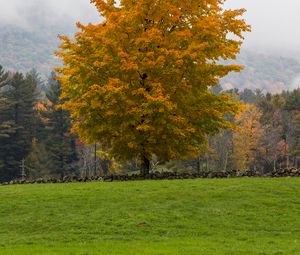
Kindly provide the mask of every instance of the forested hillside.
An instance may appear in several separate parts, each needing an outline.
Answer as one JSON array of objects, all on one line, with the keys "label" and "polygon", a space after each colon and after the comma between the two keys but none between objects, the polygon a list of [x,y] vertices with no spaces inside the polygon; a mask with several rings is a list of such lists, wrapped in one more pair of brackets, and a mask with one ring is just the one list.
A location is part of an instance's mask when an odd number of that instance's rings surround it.
[{"label": "forested hillside", "polygon": [[300,73],[300,63],[295,56],[293,58],[286,54],[280,57],[279,53],[274,54],[268,53],[261,53],[250,50],[243,50],[239,56],[238,59],[239,64],[245,66],[245,69],[239,73],[235,73],[231,74],[223,80],[224,87],[229,88],[235,87],[241,90],[248,89],[260,89],[267,92],[279,93],[283,90],[298,88],[298,84]]},{"label": "forested hillside", "polygon": [[[10,26],[0,27],[0,61],[2,65],[9,69],[21,71],[28,71],[34,67],[44,76],[48,76],[55,65],[59,65],[59,60],[55,57],[54,52],[57,48],[59,42],[57,38],[58,34],[72,34],[74,30],[73,26],[61,25],[56,24],[32,29],[23,29],[19,27]],[[300,62],[295,58],[288,56],[273,55],[270,53],[264,54],[244,49],[238,58],[238,62],[247,68],[240,73],[235,73],[228,76],[222,83],[226,89],[233,88],[238,88],[242,90],[246,88],[253,89],[259,89],[270,92],[279,92],[284,89],[293,88],[297,88],[297,80],[300,75]]]},{"label": "forested hillside", "polygon": [[24,29],[16,26],[9,26],[1,27],[0,25],[0,57],[1,63],[5,65],[8,69],[26,72],[33,68],[37,68],[38,72],[46,76],[50,74],[54,66],[59,65],[59,61],[55,56],[54,52],[57,48],[59,43],[57,36],[62,33],[67,34],[72,32],[72,28],[64,26],[48,26],[36,28],[32,30],[28,29]]}]

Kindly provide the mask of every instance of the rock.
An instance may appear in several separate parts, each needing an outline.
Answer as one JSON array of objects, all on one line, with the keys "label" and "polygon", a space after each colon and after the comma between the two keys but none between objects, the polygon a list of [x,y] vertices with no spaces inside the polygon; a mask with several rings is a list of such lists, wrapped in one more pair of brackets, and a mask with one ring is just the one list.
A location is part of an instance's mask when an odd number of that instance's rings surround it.
[{"label": "rock", "polygon": [[291,173],[292,171],[292,174],[298,174],[299,173],[298,169],[292,169]]}]

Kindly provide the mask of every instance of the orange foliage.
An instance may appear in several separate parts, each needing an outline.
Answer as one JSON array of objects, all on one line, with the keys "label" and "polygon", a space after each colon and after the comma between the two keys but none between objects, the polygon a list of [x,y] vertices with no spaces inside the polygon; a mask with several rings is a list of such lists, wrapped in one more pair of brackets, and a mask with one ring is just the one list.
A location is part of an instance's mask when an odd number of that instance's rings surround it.
[{"label": "orange foliage", "polygon": [[[243,37],[242,33],[250,30],[243,20],[239,18],[245,10],[223,11],[223,1],[215,0],[195,0],[191,1],[173,0],[156,1],[150,0],[121,0],[118,6],[114,1],[92,0],[105,20],[101,24],[77,25],[80,30],[73,39],[62,36],[61,50],[56,54],[63,60],[64,66],[57,69],[60,74],[60,80],[62,84],[63,96],[66,100],[64,108],[70,111],[74,120],[74,131],[78,133],[81,139],[88,142],[100,142],[109,148],[115,158],[128,159],[139,155],[150,159],[154,153],[161,159],[170,159],[196,155],[206,140],[206,135],[217,133],[220,129],[231,127],[224,119],[225,113],[236,113],[239,107],[227,95],[215,95],[210,92],[209,88],[218,84],[219,80],[230,72],[242,70],[241,66],[220,64],[219,59],[234,59],[239,52]],[[235,35],[237,39],[230,39],[229,34]]]},{"label": "orange foliage", "polygon": [[233,156],[235,160],[235,165],[236,169],[241,170],[248,170],[251,163],[255,162],[255,156],[264,150],[261,143],[261,139],[263,134],[263,129],[260,123],[260,119],[263,114],[253,105],[245,105],[244,109],[236,117],[236,124],[238,128],[234,134],[233,141],[234,151]]}]

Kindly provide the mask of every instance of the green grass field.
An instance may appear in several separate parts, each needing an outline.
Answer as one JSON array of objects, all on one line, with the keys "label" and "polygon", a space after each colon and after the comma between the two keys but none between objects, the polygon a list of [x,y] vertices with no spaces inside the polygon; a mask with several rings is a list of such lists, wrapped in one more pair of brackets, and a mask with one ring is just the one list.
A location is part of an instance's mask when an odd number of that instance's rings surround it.
[{"label": "green grass field", "polygon": [[0,254],[11,255],[97,255],[118,254],[122,255],[165,254],[207,255],[212,254],[245,254],[270,255],[300,254],[300,179],[241,179],[207,180],[157,181],[149,181],[118,183],[102,183],[0,186]]}]

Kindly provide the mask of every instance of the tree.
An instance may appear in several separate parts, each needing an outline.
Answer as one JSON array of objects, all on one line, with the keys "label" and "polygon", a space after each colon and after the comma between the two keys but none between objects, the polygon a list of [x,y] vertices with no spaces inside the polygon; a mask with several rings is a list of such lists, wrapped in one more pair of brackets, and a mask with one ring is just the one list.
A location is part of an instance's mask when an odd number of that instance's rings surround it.
[{"label": "tree", "polygon": [[211,152],[207,155],[212,161],[211,165],[211,169],[218,171],[222,170],[225,171],[231,168],[232,168],[232,163],[233,141],[233,132],[228,130],[225,130],[216,136],[212,137],[209,139],[210,143],[209,142],[210,150]]},{"label": "tree", "polygon": [[4,94],[5,86],[7,86],[7,85],[9,81],[9,73],[4,71],[2,66],[0,64],[0,138],[7,138],[11,134],[15,131],[14,130],[12,127],[12,122],[7,120],[5,117],[4,117],[9,107],[9,104],[7,99]]},{"label": "tree", "polygon": [[241,71],[241,66],[221,64],[219,60],[234,59],[239,52],[243,37],[242,33],[251,30],[240,17],[245,10],[223,10],[223,1],[215,0],[197,0],[191,1],[171,0],[160,1],[146,0],[134,1],[122,0],[118,6],[115,1],[92,0],[105,20],[97,25],[78,25],[81,31],[76,34],[74,40],[62,35],[61,51],[56,54],[63,60],[64,66],[58,70],[62,84],[63,98],[67,99],[63,105],[64,109],[69,110],[74,121],[74,130],[84,142],[100,143],[112,153],[113,157],[124,160],[140,156],[145,174],[149,172],[150,162],[154,153],[161,161],[186,157],[197,156],[200,148],[206,140],[207,135],[216,133],[223,128],[227,128],[231,125],[223,118],[225,114],[237,112],[238,106],[226,94],[216,95],[211,92],[210,87],[217,86],[220,79],[232,71]]},{"label": "tree", "polygon": [[296,157],[296,165],[298,168],[298,163],[300,152],[300,116],[298,115],[295,120],[296,130],[296,144],[295,148],[292,153],[292,155]]},{"label": "tree", "polygon": [[255,162],[256,156],[262,151],[261,142],[263,128],[260,123],[261,113],[254,105],[245,105],[245,109],[239,113],[236,117],[236,123],[238,128],[234,134],[233,139],[233,155],[235,163],[235,167],[239,170],[249,170],[250,168]]},{"label": "tree", "polygon": [[24,75],[20,73],[15,73],[9,81],[8,85],[3,92],[6,102],[7,110],[0,116],[3,118],[9,123],[14,131],[8,136],[0,137],[0,142],[1,146],[0,151],[0,157],[2,160],[2,167],[0,170],[0,180],[10,180],[19,177],[20,173],[20,162],[27,157],[31,150],[32,142],[34,136],[35,110],[35,106],[37,99],[37,89],[38,81],[36,75],[30,71],[24,78]]},{"label": "tree", "polygon": [[48,83],[49,90],[46,94],[47,99],[47,103],[45,105],[46,110],[43,112],[43,116],[45,119],[45,146],[48,152],[51,162],[52,174],[56,175],[63,176],[76,170],[74,164],[77,160],[76,143],[76,137],[70,133],[71,125],[69,119],[69,112],[68,112],[56,107],[64,101],[60,100],[61,91],[61,87],[60,82],[55,80],[54,72],[50,77]]},{"label": "tree", "polygon": [[[6,98],[3,92],[4,92],[4,88],[7,84],[9,80],[9,74],[3,70],[2,66],[0,64],[0,139],[7,138],[13,133],[14,133],[14,129],[12,126],[12,122],[8,120],[5,116],[9,106]],[[0,170],[3,166],[4,163],[2,158],[0,158]]]},{"label": "tree", "polygon": [[33,140],[31,150],[29,154],[26,158],[24,162],[26,177],[27,178],[32,179],[43,178],[41,177],[51,176],[53,171],[52,167],[53,167],[51,160],[49,156],[49,153],[45,147],[45,144],[37,140]]}]

